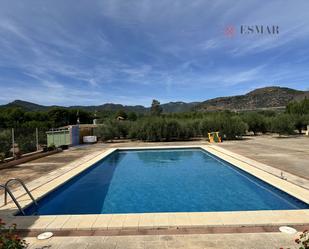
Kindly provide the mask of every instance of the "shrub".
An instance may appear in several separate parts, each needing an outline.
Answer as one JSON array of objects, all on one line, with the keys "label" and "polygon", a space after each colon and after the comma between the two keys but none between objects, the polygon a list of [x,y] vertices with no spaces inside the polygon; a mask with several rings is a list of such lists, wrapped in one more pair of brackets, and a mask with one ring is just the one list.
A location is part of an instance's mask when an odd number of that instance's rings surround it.
[{"label": "shrub", "polygon": [[194,134],[191,134],[195,137],[199,136],[201,135],[200,124],[201,123],[200,120],[192,120],[194,121],[189,121],[187,124],[187,125],[192,132]]},{"label": "shrub", "polygon": [[165,133],[166,142],[174,139],[174,140],[180,138],[181,134],[182,133],[183,133],[182,129],[184,129],[180,124],[178,121],[174,120],[170,120],[166,122]]},{"label": "shrub", "polygon": [[11,142],[12,144],[11,131],[9,129],[5,129],[1,131],[0,132],[0,152],[5,154],[5,157],[9,157],[10,156]]},{"label": "shrub", "polygon": [[110,140],[115,138],[116,132],[113,126],[109,123],[101,125],[100,125],[95,129],[94,133],[100,140],[105,141]]},{"label": "shrub", "polygon": [[299,249],[309,249],[309,234],[308,230],[304,230],[299,236],[299,238],[295,239],[295,244],[296,242],[299,246],[300,245]]},{"label": "shrub", "polygon": [[105,141],[111,140],[115,138],[125,138],[128,136],[130,125],[129,126],[129,121],[109,120],[110,121],[106,121],[106,123],[100,125],[95,129],[94,133],[100,140]]},{"label": "shrub", "polygon": [[21,239],[16,233],[16,224],[6,227],[4,222],[0,219],[0,248],[15,249],[20,249],[27,248],[27,246],[26,241]]},{"label": "shrub", "polygon": [[127,119],[128,117],[127,113],[123,110],[119,110],[116,114],[116,119],[118,117],[122,117],[123,119]]},{"label": "shrub", "polygon": [[130,112],[128,115],[128,119],[131,121],[136,121],[137,120],[137,116],[135,112]]},{"label": "shrub", "polygon": [[140,120],[131,124],[129,135],[129,138],[134,139],[139,139],[145,141],[164,141],[181,140],[185,140],[189,139],[194,136],[195,127],[197,124],[190,122],[182,121],[174,119],[166,119],[158,117],[150,117]]},{"label": "shrub", "polygon": [[0,152],[0,162],[4,162],[5,158],[5,153]]},{"label": "shrub", "polygon": [[286,134],[293,134],[294,132],[294,123],[291,115],[285,114],[281,114],[276,117],[272,119],[272,131],[278,133],[279,135]]},{"label": "shrub", "polygon": [[187,140],[193,137],[194,135],[194,131],[193,127],[192,127],[190,122],[185,122],[181,124],[181,126],[180,133],[178,138],[181,140]]},{"label": "shrub", "polygon": [[222,120],[222,131],[220,131],[225,139],[236,139],[240,137],[245,134],[248,128],[248,125],[244,122],[242,121],[240,117],[236,116],[232,116],[234,117],[224,118]]},{"label": "shrub", "polygon": [[298,101],[293,101],[289,103],[286,107],[286,112],[289,114],[295,114],[302,115],[309,114],[309,99],[306,98],[301,101],[297,102]]},{"label": "shrub", "polygon": [[265,117],[263,115],[253,112],[252,112],[244,115],[244,121],[247,123],[248,127],[248,131],[252,131],[254,134],[255,136],[258,132],[265,133],[267,130],[267,126]]},{"label": "shrub", "polygon": [[200,131],[202,135],[207,137],[209,132],[211,132],[218,131],[222,129],[222,123],[220,122],[218,117],[214,117],[210,118],[211,117],[203,119],[200,123]]},{"label": "shrub", "polygon": [[292,119],[294,120],[294,127],[297,131],[298,129],[299,134],[301,134],[303,129],[305,129],[308,123],[307,117],[304,115],[292,115]]},{"label": "shrub", "polygon": [[154,119],[150,119],[145,122],[143,127],[145,131],[145,139],[143,140],[150,141],[162,141],[165,137],[166,139],[166,129],[165,122],[163,119],[159,118],[152,118]]},{"label": "shrub", "polygon": [[47,151],[51,151],[56,150],[56,148],[55,144],[51,143],[53,144],[51,144],[47,147]]}]

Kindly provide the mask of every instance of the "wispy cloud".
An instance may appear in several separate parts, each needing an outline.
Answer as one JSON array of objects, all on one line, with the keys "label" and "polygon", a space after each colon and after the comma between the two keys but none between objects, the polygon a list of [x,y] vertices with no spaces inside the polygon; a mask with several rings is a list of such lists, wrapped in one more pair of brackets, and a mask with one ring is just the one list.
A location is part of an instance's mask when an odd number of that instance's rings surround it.
[{"label": "wispy cloud", "polygon": [[[309,86],[309,76],[306,69],[309,63],[309,19],[306,11],[309,7],[309,1],[301,0],[296,3],[291,0],[284,2],[277,0],[261,4],[259,0],[233,2],[225,0],[211,1],[172,1],[156,1],[140,0],[132,2],[126,2],[118,0],[95,0],[92,4],[70,0],[66,2],[56,1],[49,2],[32,0],[18,4],[14,1],[4,0],[0,9],[0,102],[5,103],[14,99],[21,98],[44,104],[98,104],[106,102],[120,102],[126,104],[143,104],[148,105],[152,98],[158,98],[163,102],[173,100],[184,100],[189,101],[202,100],[220,95],[228,95],[249,90],[252,86],[257,87],[272,84],[289,86],[303,89]],[[224,28],[228,25],[240,26],[241,24],[254,25],[279,25],[281,33],[277,36],[236,36],[230,39],[224,35]]]}]

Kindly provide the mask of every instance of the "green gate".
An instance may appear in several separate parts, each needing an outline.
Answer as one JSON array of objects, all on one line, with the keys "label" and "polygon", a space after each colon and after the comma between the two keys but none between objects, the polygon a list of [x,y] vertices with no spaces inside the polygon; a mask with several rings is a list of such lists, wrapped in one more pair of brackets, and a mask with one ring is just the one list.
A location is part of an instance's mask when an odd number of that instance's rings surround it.
[{"label": "green gate", "polygon": [[69,129],[56,129],[58,130],[54,130],[46,132],[47,136],[47,146],[51,146],[54,145],[57,147],[59,147],[63,145],[69,145],[71,144],[70,133]]}]

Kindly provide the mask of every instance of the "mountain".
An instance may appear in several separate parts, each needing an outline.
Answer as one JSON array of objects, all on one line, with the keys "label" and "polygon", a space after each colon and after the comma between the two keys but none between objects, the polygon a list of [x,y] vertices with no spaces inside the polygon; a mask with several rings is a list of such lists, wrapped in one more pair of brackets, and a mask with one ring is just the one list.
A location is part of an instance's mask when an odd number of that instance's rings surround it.
[{"label": "mountain", "polygon": [[248,110],[263,109],[280,108],[284,108],[290,101],[297,100],[297,101],[309,96],[309,91],[301,91],[289,88],[272,86],[273,87],[267,87],[256,89],[244,95],[233,96],[229,97],[221,97],[208,100],[198,104],[194,108],[195,111],[205,111],[228,110]]},{"label": "mountain", "polygon": [[81,109],[89,111],[110,111],[114,112],[116,111],[123,110],[127,112],[131,112],[131,111],[139,113],[146,113],[148,108],[145,107],[140,105],[130,106],[118,104],[108,103],[105,104],[96,106],[71,106],[67,108],[72,109]]},{"label": "mountain", "polygon": [[[106,111],[117,112],[115,111],[123,110],[127,112],[146,113],[150,111],[150,107],[145,107],[141,105],[130,106],[118,104],[108,103],[102,105],[94,106],[71,106],[67,107],[57,106],[46,106],[20,100],[16,100],[5,105],[0,106],[0,108],[4,108],[17,107],[24,109],[26,111],[45,111],[56,107],[72,109],[80,109],[88,111]],[[171,113],[189,111],[197,102],[190,103],[180,102],[169,102],[171,103],[162,104],[163,112],[167,113]]]},{"label": "mountain", "polygon": [[0,106],[0,107],[5,108],[18,107],[24,109],[26,111],[42,111],[46,110],[51,107],[40,105],[33,103],[21,100],[16,100],[14,101],[9,103],[5,105]]},{"label": "mountain", "polygon": [[71,106],[67,107],[52,105],[54,106],[48,106],[40,105],[33,103],[25,101],[20,100],[16,100],[14,101],[9,103],[5,105],[0,106],[0,108],[4,108],[17,107],[24,109],[26,111],[45,111],[54,108],[58,107],[59,108],[76,109],[80,109],[88,111],[116,111],[123,110],[128,112],[133,111],[139,113],[143,113],[145,112],[149,109],[145,107],[140,105],[132,106],[127,106],[119,104],[107,103],[102,105],[94,106]]},{"label": "mountain", "polygon": [[192,102],[188,103],[182,102],[168,102],[170,103],[162,104],[161,105],[162,109],[163,107],[163,112],[166,113],[170,113],[185,112],[189,111],[198,104],[201,102]]},{"label": "mountain", "polygon": [[[20,100],[16,100],[5,105],[0,106],[0,108],[4,108],[17,107],[24,109],[26,111],[44,111],[48,110],[52,108],[59,107],[71,109],[80,109],[88,111],[108,111],[115,112],[121,110],[123,110],[127,112],[146,113],[150,111],[150,107],[145,107],[141,105],[130,106],[118,104],[108,103],[96,106],[71,106],[67,107],[57,106],[46,106]],[[198,102],[187,103],[183,102],[169,102],[161,105],[164,113],[172,113],[190,111],[192,107],[194,107]]]},{"label": "mountain", "polygon": [[[273,108],[282,108],[286,106],[288,102],[295,100],[299,100],[309,97],[309,91],[301,91],[284,87],[270,86],[272,87],[267,87],[256,89],[244,95],[225,97],[221,97],[207,100],[203,102],[193,102],[189,103],[181,102],[170,102],[161,105],[164,113],[171,113],[191,111],[191,110],[198,111],[234,110],[250,110],[266,108],[266,109]],[[62,108],[75,109],[81,109],[89,111],[117,111],[122,110],[129,112],[145,113],[149,112],[150,108],[139,105],[131,106],[109,103],[99,105],[97,106],[76,106],[64,107]],[[41,111],[48,110],[55,107],[62,107],[60,106],[46,106],[20,100],[16,100],[12,102],[1,106],[0,108],[15,107],[20,107],[27,111]]]}]

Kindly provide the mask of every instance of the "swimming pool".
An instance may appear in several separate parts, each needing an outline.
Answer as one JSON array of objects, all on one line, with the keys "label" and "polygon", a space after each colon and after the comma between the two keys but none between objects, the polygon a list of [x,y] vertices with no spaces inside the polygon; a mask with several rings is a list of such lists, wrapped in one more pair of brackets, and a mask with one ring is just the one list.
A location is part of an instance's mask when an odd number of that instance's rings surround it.
[{"label": "swimming pool", "polygon": [[161,149],[145,150],[118,150],[109,155],[63,185],[48,194],[40,200],[38,208],[33,205],[25,209],[26,215],[93,214],[138,213],[163,212],[192,212],[225,211],[270,210],[307,209],[307,204],[268,184],[224,161],[201,149]]}]

